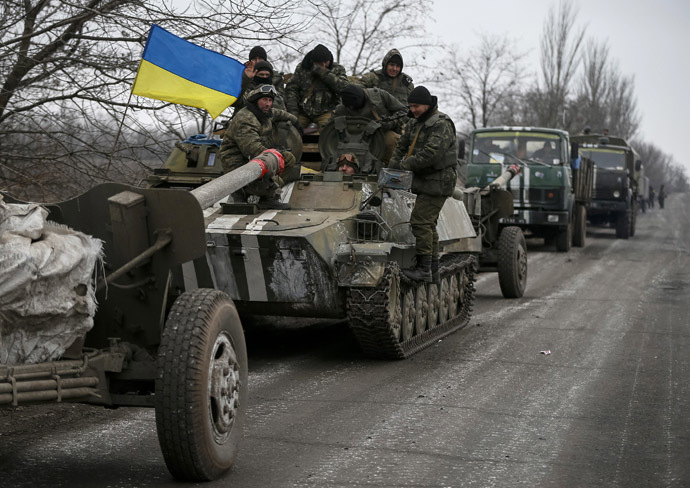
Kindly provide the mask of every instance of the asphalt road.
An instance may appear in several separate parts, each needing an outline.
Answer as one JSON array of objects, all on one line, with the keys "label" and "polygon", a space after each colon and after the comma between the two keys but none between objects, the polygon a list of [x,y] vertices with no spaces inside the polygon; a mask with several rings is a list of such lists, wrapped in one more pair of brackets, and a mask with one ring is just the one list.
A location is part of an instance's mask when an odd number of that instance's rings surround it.
[{"label": "asphalt road", "polygon": [[[204,487],[591,487],[690,487],[690,225],[690,195],[671,195],[663,211],[657,208],[639,217],[637,234],[629,240],[616,240],[612,229],[590,228],[586,247],[563,255],[530,239],[528,289],[522,300],[502,299],[495,274],[480,275],[474,313],[469,325],[406,361],[387,362],[364,359],[345,326],[287,334],[250,336],[250,398],[246,431],[235,468],[225,477]],[[106,410],[76,404],[0,411],[0,487],[121,487],[178,486],[167,472],[157,443],[153,411],[141,409]]]}]

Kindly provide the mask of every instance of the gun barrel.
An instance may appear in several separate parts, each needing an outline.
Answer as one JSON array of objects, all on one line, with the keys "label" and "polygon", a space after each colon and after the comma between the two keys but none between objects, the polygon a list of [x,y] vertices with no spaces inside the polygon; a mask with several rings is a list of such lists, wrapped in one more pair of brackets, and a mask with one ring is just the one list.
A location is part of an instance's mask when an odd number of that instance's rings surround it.
[{"label": "gun barrel", "polygon": [[511,165],[507,170],[503,172],[500,176],[486,186],[483,190],[488,190],[492,187],[502,187],[506,185],[514,176],[518,174],[520,170],[517,165]]}]

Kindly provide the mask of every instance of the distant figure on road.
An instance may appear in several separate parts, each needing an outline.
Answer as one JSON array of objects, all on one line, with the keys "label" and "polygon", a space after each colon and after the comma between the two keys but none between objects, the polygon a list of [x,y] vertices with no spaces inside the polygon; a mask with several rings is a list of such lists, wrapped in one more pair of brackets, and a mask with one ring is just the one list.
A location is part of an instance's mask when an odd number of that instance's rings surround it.
[{"label": "distant figure on road", "polygon": [[658,198],[659,206],[662,210],[664,207],[664,202],[666,195],[664,188],[664,184],[660,185]]},{"label": "distant figure on road", "polygon": [[649,191],[648,204],[649,208],[654,208],[655,194],[655,192],[651,184],[649,187]]}]

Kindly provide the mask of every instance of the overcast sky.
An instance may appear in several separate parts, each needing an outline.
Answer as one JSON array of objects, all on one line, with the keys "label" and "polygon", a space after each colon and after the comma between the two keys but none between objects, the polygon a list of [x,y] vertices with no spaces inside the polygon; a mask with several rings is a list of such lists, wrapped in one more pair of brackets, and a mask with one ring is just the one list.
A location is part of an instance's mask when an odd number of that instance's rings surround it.
[{"label": "overcast sky", "polygon": [[[578,24],[587,26],[587,36],[601,41],[608,40],[611,58],[618,60],[621,72],[626,75],[634,75],[638,107],[641,123],[638,135],[647,141],[652,142],[668,153],[690,173],[690,155],[686,146],[690,139],[687,128],[690,115],[690,0],[575,0],[574,4],[578,10]],[[433,15],[436,21],[431,30],[445,42],[457,44],[464,50],[477,45],[481,33],[506,35],[515,40],[519,50],[529,52],[526,63],[535,73],[538,69],[539,57],[539,42],[546,13],[551,5],[557,6],[557,0],[503,0],[481,1],[435,0]]]}]

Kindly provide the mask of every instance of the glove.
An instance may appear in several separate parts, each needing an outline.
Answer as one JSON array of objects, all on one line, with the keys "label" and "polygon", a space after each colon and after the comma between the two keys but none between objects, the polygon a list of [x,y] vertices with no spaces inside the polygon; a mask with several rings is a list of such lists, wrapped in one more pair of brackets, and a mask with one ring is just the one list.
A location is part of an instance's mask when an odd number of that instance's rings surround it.
[{"label": "glove", "polygon": [[391,159],[389,162],[388,167],[388,168],[393,169],[400,169],[400,161]]},{"label": "glove", "polygon": [[304,130],[298,120],[296,120],[292,122],[292,124],[301,136],[304,136]]},{"label": "glove", "polygon": [[319,65],[315,64],[314,64],[312,68],[312,73],[322,78],[326,76],[330,73],[329,69]]},{"label": "glove", "polygon": [[400,169],[408,171],[412,171],[411,165],[410,162],[410,158],[407,158],[400,163]]}]

